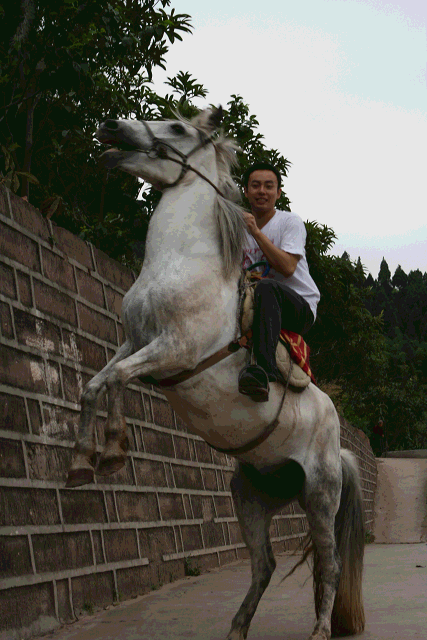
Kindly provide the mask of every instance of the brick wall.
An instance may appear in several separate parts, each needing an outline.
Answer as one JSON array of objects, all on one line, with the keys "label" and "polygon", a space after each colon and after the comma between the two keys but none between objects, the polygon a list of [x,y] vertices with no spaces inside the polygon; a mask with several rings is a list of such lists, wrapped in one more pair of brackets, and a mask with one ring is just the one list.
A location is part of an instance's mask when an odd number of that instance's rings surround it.
[{"label": "brick wall", "polygon": [[[128,464],[119,474],[79,489],[63,489],[76,436],[80,394],[86,382],[106,364],[124,338],[119,318],[122,297],[134,280],[134,275],[91,245],[45,220],[33,207],[3,188],[0,195],[0,638],[23,638],[46,631],[83,613],[144,592],[181,577],[196,567],[201,571],[248,556],[237,525],[229,488],[234,461],[210,448],[202,439],[189,433],[161,394],[148,386],[131,384],[126,392],[126,419],[131,446]],[[297,504],[291,504],[273,519],[271,534],[275,550],[293,549],[307,530],[306,519]],[[375,460],[366,438],[343,423],[342,442],[358,455],[362,467],[368,522],[371,518],[376,478]],[[101,450],[107,409],[103,402],[97,415],[97,449]]]}]

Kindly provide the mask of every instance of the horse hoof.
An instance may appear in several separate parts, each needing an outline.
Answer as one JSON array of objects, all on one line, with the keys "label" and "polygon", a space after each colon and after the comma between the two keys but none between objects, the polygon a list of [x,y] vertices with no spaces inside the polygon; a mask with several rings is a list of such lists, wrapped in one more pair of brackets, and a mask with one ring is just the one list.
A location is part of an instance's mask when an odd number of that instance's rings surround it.
[{"label": "horse hoof", "polygon": [[67,481],[65,486],[68,488],[76,487],[95,482],[94,481],[94,468],[96,460],[96,453],[89,454],[87,453],[77,452],[69,471]]},{"label": "horse hoof", "polygon": [[229,633],[226,639],[227,640],[246,640],[249,628],[250,627],[243,627],[245,628],[236,629],[232,629]]},{"label": "horse hoof", "polygon": [[126,454],[109,457],[101,457],[100,461],[96,470],[96,474],[100,476],[107,476],[117,472],[125,466],[126,462]]},{"label": "horse hoof", "polygon": [[129,442],[127,436],[120,441],[112,441],[106,445],[106,447],[100,458],[96,471],[97,475],[107,476],[117,472],[125,466],[127,457],[127,451],[129,447]]},{"label": "horse hoof", "polygon": [[94,481],[94,469],[85,467],[87,468],[78,468],[70,469],[65,487],[68,488],[72,488],[95,482]]},{"label": "horse hoof", "polygon": [[324,632],[319,631],[317,632],[312,632],[314,633],[310,636],[309,640],[330,640],[331,636],[331,634],[324,633]]}]

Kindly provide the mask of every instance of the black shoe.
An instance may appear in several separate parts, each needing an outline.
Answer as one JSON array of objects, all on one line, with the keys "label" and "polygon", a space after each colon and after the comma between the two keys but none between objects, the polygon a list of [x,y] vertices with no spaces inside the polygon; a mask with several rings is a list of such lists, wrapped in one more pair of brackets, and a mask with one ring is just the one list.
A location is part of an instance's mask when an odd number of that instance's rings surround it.
[{"label": "black shoe", "polygon": [[248,365],[239,373],[239,393],[250,396],[253,401],[258,402],[264,402],[268,401],[269,393],[269,377],[262,367],[255,365]]}]

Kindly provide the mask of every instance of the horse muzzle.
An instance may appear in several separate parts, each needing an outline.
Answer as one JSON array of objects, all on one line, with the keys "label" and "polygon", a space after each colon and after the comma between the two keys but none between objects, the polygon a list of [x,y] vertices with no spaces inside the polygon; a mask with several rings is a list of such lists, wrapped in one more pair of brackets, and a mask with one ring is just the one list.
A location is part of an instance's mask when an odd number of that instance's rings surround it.
[{"label": "horse muzzle", "polygon": [[120,127],[120,122],[116,121],[108,120],[104,123],[102,123],[95,133],[95,138],[103,144],[112,146],[112,148],[121,151],[126,152],[141,151],[141,145],[139,144],[123,131],[123,127]]}]

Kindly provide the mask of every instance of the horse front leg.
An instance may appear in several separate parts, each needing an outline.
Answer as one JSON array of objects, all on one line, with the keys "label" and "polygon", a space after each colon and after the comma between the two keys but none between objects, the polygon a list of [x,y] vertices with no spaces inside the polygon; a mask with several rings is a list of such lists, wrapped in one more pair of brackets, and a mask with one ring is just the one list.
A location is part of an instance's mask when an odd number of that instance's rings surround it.
[{"label": "horse front leg", "polygon": [[132,379],[146,376],[163,370],[184,369],[196,367],[198,361],[196,354],[189,355],[189,350],[177,349],[175,344],[180,343],[180,339],[170,340],[163,336],[158,338],[142,349],[117,363],[110,370],[106,382],[109,397],[108,416],[106,427],[106,445],[100,457],[96,474],[106,476],[118,471],[125,465],[127,457],[128,443],[124,413],[123,399],[125,387]]},{"label": "horse front leg", "polygon": [[126,431],[126,423],[124,415],[124,385],[110,384],[107,383],[109,389],[108,396],[108,416],[105,431],[106,444],[98,462],[96,471],[97,475],[107,476],[117,472],[125,465],[129,447],[129,443]]},{"label": "horse front leg", "polygon": [[73,461],[69,471],[66,487],[70,488],[79,486],[93,482],[96,452],[95,429],[97,404],[107,389],[106,383],[111,371],[116,363],[128,357],[132,352],[132,347],[130,342],[126,341],[119,349],[115,355],[107,365],[96,375],[89,381],[84,390],[81,399],[81,409],[77,440],[75,447],[75,453]]}]

